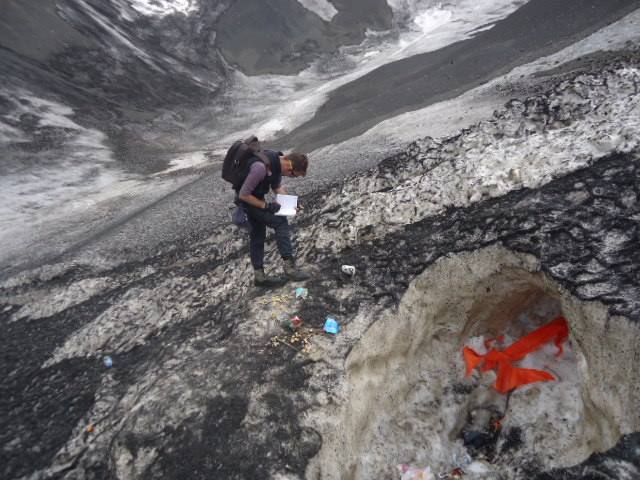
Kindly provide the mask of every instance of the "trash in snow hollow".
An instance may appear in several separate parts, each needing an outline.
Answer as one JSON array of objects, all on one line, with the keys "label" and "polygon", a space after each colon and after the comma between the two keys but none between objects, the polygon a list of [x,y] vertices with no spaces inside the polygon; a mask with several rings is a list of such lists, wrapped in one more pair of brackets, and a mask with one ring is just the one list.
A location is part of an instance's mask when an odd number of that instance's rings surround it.
[{"label": "trash in snow hollow", "polygon": [[[464,347],[463,354],[466,365],[466,376],[470,376],[474,369],[479,367],[482,372],[490,370],[497,370],[497,377],[494,387],[501,393],[506,393],[520,386],[535,382],[556,380],[554,376],[545,371],[515,367],[513,363],[521,360],[528,354],[539,349],[549,342],[553,341],[558,349],[556,356],[563,354],[563,343],[568,339],[569,333],[568,323],[564,317],[560,316],[552,321],[523,337],[504,350],[499,350],[492,348],[484,355],[479,354],[469,347]],[[490,346],[492,342],[487,342],[486,347]]]},{"label": "trash in snow hollow", "polygon": [[112,367],[113,363],[112,358],[109,356],[105,356],[103,359],[103,364],[108,368]]},{"label": "trash in snow hollow", "polygon": [[308,289],[307,289],[303,287],[299,287],[295,289],[295,297],[304,299],[307,297],[308,293]]}]

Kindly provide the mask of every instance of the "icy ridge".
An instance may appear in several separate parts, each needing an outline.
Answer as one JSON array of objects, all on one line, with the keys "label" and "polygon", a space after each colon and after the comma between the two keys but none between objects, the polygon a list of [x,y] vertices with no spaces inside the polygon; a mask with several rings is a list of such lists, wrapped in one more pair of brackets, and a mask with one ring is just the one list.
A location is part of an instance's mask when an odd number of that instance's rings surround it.
[{"label": "icy ridge", "polygon": [[[457,136],[441,139],[426,137],[411,144],[405,152],[383,162],[374,175],[357,173],[330,195],[322,209],[322,214],[334,219],[340,218],[330,233],[308,232],[315,249],[330,246],[337,250],[357,241],[358,232],[384,226],[384,233],[444,211],[447,207],[462,207],[490,198],[495,198],[515,189],[539,187],[553,179],[580,168],[608,154],[629,152],[638,148],[639,139],[635,134],[640,128],[640,98],[637,94],[640,83],[640,71],[636,65],[621,64],[600,74],[583,74],[572,80],[562,82],[546,94],[509,102],[504,110],[494,113],[494,119],[481,122]],[[346,206],[345,197],[355,199]]]},{"label": "icy ridge", "polygon": [[[588,74],[560,84],[547,94],[521,100],[512,100],[503,111],[495,113],[494,119],[483,122],[455,137],[436,140],[428,137],[413,143],[404,153],[389,159],[372,171],[355,174],[324,197],[321,204],[314,207],[314,215],[324,219],[320,224],[308,224],[297,233],[300,258],[322,250],[336,251],[387,235],[407,225],[441,213],[449,207],[463,207],[505,194],[514,189],[535,188],[609,154],[638,150],[638,138],[633,134],[640,121],[640,101],[634,93],[640,81],[640,71],[634,67],[620,65],[600,75]],[[173,279],[166,285],[155,285],[152,290],[142,289],[121,298],[102,314],[67,339],[45,364],[50,365],[67,358],[91,356],[109,349],[125,352],[146,341],[165,326],[167,321],[181,322],[193,313],[192,306],[177,307],[166,302],[158,292],[168,293],[173,288],[189,291],[189,298],[195,302],[199,292],[216,287],[217,295],[225,294],[233,280],[217,278],[206,285],[186,279]],[[246,272],[243,257],[228,260],[224,268],[217,266],[216,271]],[[218,238],[220,259],[227,257],[237,245],[228,237]],[[25,308],[20,312],[44,310],[36,306]],[[15,312],[13,320],[23,317],[23,313]],[[50,294],[43,296],[42,301],[52,298]]]},{"label": "icy ridge", "polygon": [[[301,262],[315,271],[308,286],[312,296],[300,305],[284,299],[291,289],[266,293],[253,291],[244,234],[223,229],[204,242],[178,244],[149,259],[102,272],[79,270],[42,272],[40,280],[4,284],[0,293],[0,317],[5,323],[7,349],[17,354],[3,357],[11,421],[1,434],[10,439],[2,453],[7,458],[6,477],[79,477],[90,471],[103,470],[118,478],[178,478],[181,467],[201,468],[211,477],[231,478],[241,470],[249,478],[302,478],[309,459],[323,444],[317,432],[301,425],[304,413],[316,406],[340,402],[345,357],[370,325],[395,306],[415,278],[437,259],[454,252],[499,243],[510,250],[527,252],[539,259],[540,267],[585,301],[602,301],[612,313],[638,319],[637,285],[638,149],[633,137],[613,144],[608,154],[594,148],[589,157],[540,175],[542,188],[525,190],[522,178],[503,188],[521,189],[504,196],[498,187],[472,202],[468,191],[457,200],[470,208],[451,209],[447,215],[433,215],[452,205],[425,187],[437,174],[464,175],[467,183],[482,176],[465,167],[470,158],[483,158],[483,150],[494,152],[491,142],[513,149],[554,141],[579,132],[587,140],[587,126],[611,135],[622,125],[607,118],[614,110],[629,122],[638,108],[631,96],[637,83],[637,66],[621,64],[599,75],[584,75],[559,85],[548,94],[513,102],[493,119],[447,140],[425,139],[375,169],[352,176],[328,192],[308,198],[307,213],[298,219]],[[345,330],[334,340],[318,335],[312,340],[324,369],[307,382],[308,359],[283,344],[279,350],[269,347],[269,337],[280,333],[279,319],[298,313],[309,325],[320,330],[325,314],[337,315]],[[432,210],[416,210],[399,223],[388,223],[380,211],[382,199],[397,209],[407,197],[412,202],[439,197],[445,203]],[[339,272],[341,262],[356,265],[357,277],[348,280]],[[66,393],[75,405],[61,408],[58,392]],[[352,231],[355,210],[369,218]],[[267,266],[278,265],[276,251],[269,249]],[[443,178],[440,183],[456,191],[456,178]],[[113,368],[105,369],[101,356],[113,356]],[[580,168],[580,164],[592,167],[562,177],[562,172]],[[635,148],[630,156],[615,153],[627,148]],[[32,465],[24,465],[25,456],[35,455]],[[65,300],[58,295],[66,289],[73,298]]]}]

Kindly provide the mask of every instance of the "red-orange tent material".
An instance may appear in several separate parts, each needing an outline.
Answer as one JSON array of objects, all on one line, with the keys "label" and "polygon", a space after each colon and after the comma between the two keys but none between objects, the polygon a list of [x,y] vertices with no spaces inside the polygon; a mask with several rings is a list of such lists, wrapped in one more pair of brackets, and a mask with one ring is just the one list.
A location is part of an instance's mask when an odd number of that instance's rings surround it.
[{"label": "red-orange tent material", "polygon": [[[515,367],[512,363],[523,359],[528,354],[539,349],[548,342],[553,341],[558,349],[556,356],[563,354],[563,344],[568,338],[569,331],[566,319],[561,316],[523,337],[502,351],[492,348],[484,355],[479,354],[469,347],[464,347],[463,354],[466,366],[466,376],[470,375],[478,366],[482,372],[498,369],[495,387],[500,393],[505,393],[520,386],[535,382],[555,380],[553,376],[545,371]],[[494,340],[488,340],[484,345],[491,345]]]}]

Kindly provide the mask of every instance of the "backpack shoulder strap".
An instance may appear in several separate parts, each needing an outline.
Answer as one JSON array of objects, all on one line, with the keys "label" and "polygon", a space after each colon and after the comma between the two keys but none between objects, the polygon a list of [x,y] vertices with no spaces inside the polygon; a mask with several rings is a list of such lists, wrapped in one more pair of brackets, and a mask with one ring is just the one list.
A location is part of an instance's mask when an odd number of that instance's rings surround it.
[{"label": "backpack shoulder strap", "polygon": [[254,153],[254,155],[258,158],[269,168],[271,165],[271,163],[268,157],[264,152],[265,151],[259,151]]},{"label": "backpack shoulder strap", "polygon": [[234,190],[239,191],[243,183],[246,179],[254,163],[258,162],[262,162],[268,170],[270,167],[270,162],[268,157],[261,151],[258,152],[255,152],[247,158],[244,164],[241,174],[233,186]]}]

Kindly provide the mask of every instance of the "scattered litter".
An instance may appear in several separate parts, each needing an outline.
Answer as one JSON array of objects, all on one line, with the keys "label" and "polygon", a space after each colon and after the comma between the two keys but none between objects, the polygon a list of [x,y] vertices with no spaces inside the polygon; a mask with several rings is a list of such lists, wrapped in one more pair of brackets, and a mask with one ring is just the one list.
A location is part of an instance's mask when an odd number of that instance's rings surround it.
[{"label": "scattered litter", "polygon": [[113,363],[113,361],[111,357],[109,356],[105,356],[103,359],[103,363],[105,367],[110,368],[112,367]]},{"label": "scattered litter", "polygon": [[272,295],[258,299],[257,303],[261,308],[263,314],[271,318],[276,324],[280,324],[284,326],[280,319],[288,317],[293,306],[292,301],[294,297],[290,292],[289,294]]},{"label": "scattered litter", "polygon": [[441,480],[447,480],[462,479],[465,474],[465,468],[469,465],[473,463],[473,459],[471,457],[468,453],[464,452],[465,453],[454,453],[453,458],[453,467],[451,471],[445,471],[438,473],[437,478]]},{"label": "scattered litter", "polygon": [[308,289],[303,287],[299,287],[295,289],[295,297],[304,299],[307,297],[308,293]]},{"label": "scattered litter", "polygon": [[290,294],[283,294],[279,295],[272,295],[271,297],[258,300],[257,304],[264,306],[269,304],[276,305],[283,305],[288,303],[291,299]]},{"label": "scattered litter", "polygon": [[292,335],[284,334],[275,336],[270,339],[271,346],[275,348],[282,344],[298,352],[305,353],[309,353],[311,349],[311,337],[317,333],[317,330],[307,328],[295,331]]},{"label": "scattered litter", "polygon": [[356,270],[355,266],[349,265],[342,265],[341,270],[344,274],[351,276],[355,275]]},{"label": "scattered litter", "polygon": [[401,464],[403,465],[398,465],[398,469],[402,475],[401,480],[436,480],[429,466],[422,468],[411,467],[405,464]]},{"label": "scattered litter", "polygon": [[453,479],[460,479],[464,475],[464,471],[461,468],[457,467],[458,468],[454,468],[450,475],[450,478]]},{"label": "scattered litter", "polygon": [[93,424],[89,424],[88,426],[87,424],[86,431],[88,433],[92,433],[94,431],[94,427]]},{"label": "scattered litter", "polygon": [[300,328],[303,324],[304,323],[302,319],[297,316],[295,316],[291,319],[286,319],[281,322],[281,326],[289,330],[294,331]]},{"label": "scattered litter", "polygon": [[332,334],[336,334],[339,333],[340,329],[340,325],[339,324],[335,319],[331,317],[327,317],[323,328],[325,332]]},{"label": "scattered litter", "polygon": [[[470,376],[475,368],[479,367],[482,372],[497,369],[497,377],[494,387],[501,393],[506,393],[520,386],[540,381],[548,381],[555,380],[554,376],[545,371],[515,367],[512,363],[522,360],[528,354],[539,349],[547,343],[553,341],[558,349],[556,356],[563,354],[563,344],[568,338],[569,331],[567,322],[564,317],[560,316],[550,322],[523,337],[504,350],[497,350],[493,347],[484,355],[479,354],[469,347],[464,347],[463,354],[466,365],[466,376]],[[486,343],[491,346],[491,340]]]}]

